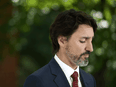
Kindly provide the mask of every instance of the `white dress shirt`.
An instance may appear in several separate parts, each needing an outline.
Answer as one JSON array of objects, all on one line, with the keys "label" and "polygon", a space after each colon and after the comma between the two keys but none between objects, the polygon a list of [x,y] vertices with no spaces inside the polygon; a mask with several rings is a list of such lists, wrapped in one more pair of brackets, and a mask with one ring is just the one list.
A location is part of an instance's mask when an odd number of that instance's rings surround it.
[{"label": "white dress shirt", "polygon": [[79,72],[78,73],[78,87],[82,87],[81,81],[80,80],[79,67],[79,65],[76,70],[73,69],[69,66],[60,60],[56,54],[55,54],[54,58],[61,68],[65,75],[70,85],[70,87],[72,87],[72,84],[73,80],[71,76],[74,72],[75,71]]}]

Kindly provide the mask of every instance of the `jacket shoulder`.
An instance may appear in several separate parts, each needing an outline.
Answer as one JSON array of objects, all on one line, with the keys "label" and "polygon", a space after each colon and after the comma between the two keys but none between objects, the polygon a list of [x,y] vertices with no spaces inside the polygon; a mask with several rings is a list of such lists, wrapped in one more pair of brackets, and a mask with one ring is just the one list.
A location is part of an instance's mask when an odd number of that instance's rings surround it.
[{"label": "jacket shoulder", "polygon": [[28,76],[25,82],[23,87],[46,87],[48,85],[54,86],[55,87],[55,83],[54,85],[53,80],[55,77],[56,76],[52,75],[49,63],[46,65],[34,72],[30,75]]},{"label": "jacket shoulder", "polygon": [[48,64],[44,66],[32,73],[31,75],[38,76],[40,76],[46,73],[46,72],[50,72],[50,69]]}]

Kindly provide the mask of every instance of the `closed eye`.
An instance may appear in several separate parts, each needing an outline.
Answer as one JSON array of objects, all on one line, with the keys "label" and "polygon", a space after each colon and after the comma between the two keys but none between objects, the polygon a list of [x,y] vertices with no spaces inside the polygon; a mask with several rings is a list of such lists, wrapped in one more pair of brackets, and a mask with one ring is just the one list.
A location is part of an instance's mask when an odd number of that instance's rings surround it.
[{"label": "closed eye", "polygon": [[[80,41],[81,43],[85,43],[85,41]],[[90,42],[93,43],[93,41]]]},{"label": "closed eye", "polygon": [[80,41],[81,43],[85,43],[85,41]]}]

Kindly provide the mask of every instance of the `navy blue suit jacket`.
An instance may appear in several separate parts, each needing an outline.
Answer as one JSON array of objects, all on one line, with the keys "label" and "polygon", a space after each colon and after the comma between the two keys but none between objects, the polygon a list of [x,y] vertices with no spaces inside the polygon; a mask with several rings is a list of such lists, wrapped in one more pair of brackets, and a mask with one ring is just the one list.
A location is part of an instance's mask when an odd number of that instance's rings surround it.
[{"label": "navy blue suit jacket", "polygon": [[[70,87],[70,86],[67,79],[66,78],[65,74],[64,73],[58,64],[53,57],[50,62],[48,64],[41,68],[36,71],[27,77],[26,81],[25,82],[23,87]],[[80,74],[80,78],[82,85],[82,87],[96,87],[96,83],[94,77],[90,74],[87,73],[80,68],[79,70]]]}]

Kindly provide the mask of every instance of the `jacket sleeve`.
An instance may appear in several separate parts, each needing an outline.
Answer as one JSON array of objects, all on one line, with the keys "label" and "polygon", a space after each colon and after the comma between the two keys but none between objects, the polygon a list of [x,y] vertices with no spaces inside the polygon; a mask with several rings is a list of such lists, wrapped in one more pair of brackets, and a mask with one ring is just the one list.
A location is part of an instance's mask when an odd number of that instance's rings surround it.
[{"label": "jacket sleeve", "polygon": [[29,76],[28,76],[25,82],[23,87],[44,87],[42,83],[41,79],[36,76],[32,75],[31,75]]}]

